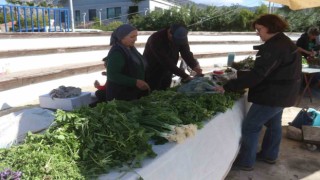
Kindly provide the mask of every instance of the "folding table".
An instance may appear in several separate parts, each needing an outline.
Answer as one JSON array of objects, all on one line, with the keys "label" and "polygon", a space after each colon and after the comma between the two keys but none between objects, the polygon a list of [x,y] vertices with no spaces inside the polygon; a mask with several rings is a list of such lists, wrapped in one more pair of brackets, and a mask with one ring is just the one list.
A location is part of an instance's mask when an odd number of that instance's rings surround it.
[{"label": "folding table", "polygon": [[300,97],[299,98],[297,105],[299,105],[299,104],[301,100],[304,96],[307,91],[310,99],[310,102],[312,102],[312,94],[310,86],[310,84],[313,78],[316,73],[320,73],[320,68],[315,68],[303,67],[302,70],[302,72],[305,84],[305,87]]}]

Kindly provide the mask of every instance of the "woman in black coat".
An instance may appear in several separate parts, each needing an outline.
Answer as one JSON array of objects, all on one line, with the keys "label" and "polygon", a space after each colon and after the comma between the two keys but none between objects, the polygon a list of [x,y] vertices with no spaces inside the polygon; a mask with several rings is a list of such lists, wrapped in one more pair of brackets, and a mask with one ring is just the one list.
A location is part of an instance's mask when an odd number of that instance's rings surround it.
[{"label": "woman in black coat", "polygon": [[[235,91],[249,88],[248,99],[252,104],[242,124],[242,133],[241,148],[237,159],[233,167],[234,169],[247,170],[252,170],[256,159],[261,160],[270,164],[275,163],[278,156],[282,133],[282,129],[281,120],[284,107],[289,107],[295,105],[300,88],[301,78],[301,56],[296,45],[292,41],[292,40],[283,33],[288,26],[286,22],[276,15],[272,14],[267,14],[261,16],[253,22],[252,26],[265,44],[255,47],[258,51],[254,66],[250,73],[230,81],[222,87],[217,88],[217,90],[224,91]],[[256,154],[258,150],[259,135],[264,125],[266,129],[260,151]]]}]

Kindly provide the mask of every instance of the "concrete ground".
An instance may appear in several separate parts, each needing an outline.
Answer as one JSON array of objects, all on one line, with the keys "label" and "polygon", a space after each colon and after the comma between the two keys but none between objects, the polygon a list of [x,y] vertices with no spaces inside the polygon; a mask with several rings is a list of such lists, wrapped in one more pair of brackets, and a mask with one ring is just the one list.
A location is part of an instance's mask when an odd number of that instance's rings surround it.
[{"label": "concrete ground", "polygon": [[[245,171],[230,171],[224,180],[295,180],[299,179],[308,180],[320,180],[320,150],[312,151],[307,150],[303,142],[296,141],[286,138],[286,131],[288,123],[292,121],[302,107],[307,107],[318,108],[320,105],[320,89],[316,88],[313,92],[314,96],[311,103],[309,97],[305,96],[301,101],[301,102],[298,106],[287,108],[284,110],[282,122],[283,126],[283,137],[280,152],[280,156],[276,164],[272,165],[261,162],[255,162],[254,170],[249,172]],[[0,111],[0,116],[23,109],[27,108],[38,107],[40,103],[36,100],[29,103],[24,106],[17,107],[5,110]],[[87,87],[81,87],[83,91],[89,91],[93,92],[95,90],[93,86],[89,86]]]}]

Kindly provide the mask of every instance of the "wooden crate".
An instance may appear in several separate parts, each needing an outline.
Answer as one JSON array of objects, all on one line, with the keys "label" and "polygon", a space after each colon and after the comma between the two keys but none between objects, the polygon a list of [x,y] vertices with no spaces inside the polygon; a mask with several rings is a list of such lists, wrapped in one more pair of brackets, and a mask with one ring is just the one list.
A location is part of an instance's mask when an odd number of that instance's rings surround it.
[{"label": "wooden crate", "polygon": [[303,140],[307,143],[315,144],[319,144],[320,146],[320,126],[302,126]]}]

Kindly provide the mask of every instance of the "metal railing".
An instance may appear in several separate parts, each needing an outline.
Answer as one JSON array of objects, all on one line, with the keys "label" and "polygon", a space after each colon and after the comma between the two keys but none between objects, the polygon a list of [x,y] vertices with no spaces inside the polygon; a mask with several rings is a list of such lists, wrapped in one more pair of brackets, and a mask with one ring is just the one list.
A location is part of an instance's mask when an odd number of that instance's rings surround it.
[{"label": "metal railing", "polygon": [[0,24],[1,32],[71,32],[70,26],[70,22],[69,9],[63,8],[54,8],[40,7],[28,6],[6,5],[0,5]]}]

